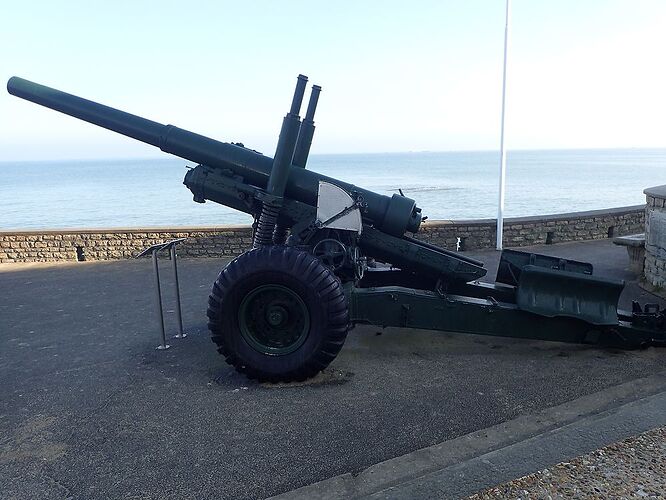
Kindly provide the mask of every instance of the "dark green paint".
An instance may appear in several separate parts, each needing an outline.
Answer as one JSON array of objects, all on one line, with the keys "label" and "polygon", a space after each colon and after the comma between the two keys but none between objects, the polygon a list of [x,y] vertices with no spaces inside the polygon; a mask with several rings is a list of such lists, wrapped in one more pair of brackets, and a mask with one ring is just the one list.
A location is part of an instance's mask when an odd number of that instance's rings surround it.
[{"label": "dark green paint", "polygon": [[[171,125],[165,125],[16,77],[10,79],[7,86],[9,93],[158,147],[164,151],[200,164],[186,174],[184,181],[197,202],[214,201],[257,217],[260,235],[263,215],[269,231],[290,228],[297,245],[310,251],[320,229],[315,222],[319,181],[338,185],[354,199],[362,213],[363,227],[359,237],[355,233],[339,236],[355,253],[351,259],[355,266],[362,266],[364,256],[400,269],[370,270],[362,280],[357,267],[337,273],[345,283],[352,322],[571,342],[596,343],[625,348],[665,344],[666,315],[655,306],[634,306],[632,312],[618,312],[617,305],[624,283],[593,277],[590,264],[515,251],[504,251],[495,284],[475,282],[486,274],[483,263],[407,236],[406,232],[417,232],[423,217],[414,200],[398,195],[387,197],[304,169],[314,130],[314,114],[320,89],[314,86],[303,124],[298,118],[307,80],[300,74],[290,111],[285,118],[274,159],[240,145],[221,142]],[[250,292],[239,306],[238,320],[243,339],[260,352],[276,355],[292,353],[306,341],[311,326],[308,308],[296,293],[279,285],[265,285]],[[284,239],[267,235],[262,244],[282,243]]]},{"label": "dark green paint", "polygon": [[241,335],[252,348],[263,354],[276,355],[285,355],[295,351],[306,341],[310,327],[310,318],[308,309],[298,294],[286,287],[279,285],[263,285],[253,290],[245,296],[239,307],[238,320]]},{"label": "dark green paint", "polygon": [[[236,145],[222,142],[170,125],[165,125],[17,77],[13,77],[7,83],[8,92],[14,95],[160,148],[163,151],[214,168],[225,169],[244,178],[244,182],[262,189],[266,188],[274,159],[250,149]],[[316,206],[319,180],[337,185],[348,192],[359,192],[367,205],[366,215],[379,229],[400,237],[405,231],[416,232],[421,222],[421,213],[413,201],[406,226],[398,227],[383,223],[385,216],[397,196],[389,197],[301,168],[291,168],[284,196]],[[187,176],[184,183],[189,186]]]},{"label": "dark green paint", "polygon": [[499,302],[490,298],[478,298],[455,295],[440,295],[435,292],[399,287],[382,287],[365,289],[348,287],[347,291],[352,321],[383,327],[403,327],[476,334],[577,343],[595,344],[617,348],[630,349],[653,345],[663,345],[666,338],[663,331],[657,331],[646,328],[632,327],[628,323],[621,324],[597,326],[577,318],[566,316],[554,316],[547,319],[540,315],[520,309],[516,304]]}]

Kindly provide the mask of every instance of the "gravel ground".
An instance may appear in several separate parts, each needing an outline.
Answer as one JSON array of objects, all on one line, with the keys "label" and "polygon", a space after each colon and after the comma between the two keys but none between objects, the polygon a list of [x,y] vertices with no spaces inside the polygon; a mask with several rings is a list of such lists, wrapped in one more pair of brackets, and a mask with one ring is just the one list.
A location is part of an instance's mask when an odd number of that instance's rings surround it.
[{"label": "gravel ground", "polygon": [[553,499],[586,498],[666,498],[666,427],[661,427],[616,443],[571,460],[472,495],[467,500],[512,499]]}]

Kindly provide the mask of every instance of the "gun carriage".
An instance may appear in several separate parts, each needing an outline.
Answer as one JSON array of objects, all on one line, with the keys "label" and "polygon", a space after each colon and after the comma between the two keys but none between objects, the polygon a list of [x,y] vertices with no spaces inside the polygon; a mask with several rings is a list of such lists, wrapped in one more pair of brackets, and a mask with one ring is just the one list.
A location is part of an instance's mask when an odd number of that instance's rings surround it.
[{"label": "gun carriage", "polygon": [[237,143],[225,143],[170,125],[165,125],[16,77],[11,78],[6,86],[11,94],[133,138],[199,164],[185,174],[184,183],[192,192],[195,202],[213,201],[253,215],[253,247],[224,266],[214,284],[208,302],[208,325],[214,342],[228,363],[251,378],[270,381],[304,380],[324,369],[338,354],[350,329],[358,323],[591,344],[629,349],[654,345],[663,346],[666,341],[664,314],[657,305],[633,303],[632,311],[618,311],[618,301],[625,283],[596,277],[590,264],[511,250],[503,250],[495,283],[479,281],[487,272],[482,262],[413,238],[425,218],[413,199],[401,195],[385,196],[306,169],[314,128],[314,116],[321,88],[313,85],[304,119],[299,116],[308,78],[299,75],[290,109],[284,118],[273,159]]}]

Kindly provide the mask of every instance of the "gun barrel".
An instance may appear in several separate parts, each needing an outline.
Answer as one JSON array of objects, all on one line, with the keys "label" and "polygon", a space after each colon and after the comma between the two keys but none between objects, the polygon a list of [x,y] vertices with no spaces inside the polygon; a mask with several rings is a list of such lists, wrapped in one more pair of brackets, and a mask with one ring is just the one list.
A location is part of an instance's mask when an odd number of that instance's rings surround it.
[{"label": "gun barrel", "polygon": [[[261,188],[266,188],[274,159],[246,148],[222,142],[170,125],[166,125],[17,77],[12,77],[7,84],[7,89],[10,94],[152,145],[163,151],[188,160],[213,167],[229,169],[249,183]],[[391,198],[302,168],[291,168],[284,195],[316,207],[319,181],[330,182],[349,192],[356,191],[361,195],[367,205],[366,215],[378,229],[396,236],[402,236],[405,231],[416,232],[421,222],[420,210],[411,199],[395,195]]]},{"label": "gun barrel", "polygon": [[160,139],[164,132],[165,125],[103,105],[36,83],[17,77],[11,77],[7,84],[7,89],[10,94],[55,110],[133,138],[160,148]]},{"label": "gun barrel", "polygon": [[11,77],[7,84],[7,89],[10,94],[132,138],[159,148],[168,153],[174,154],[198,163],[204,163],[214,166],[220,163],[222,157],[229,157],[229,161],[224,163],[243,165],[250,162],[257,153],[234,145],[213,140],[205,136],[143,118],[108,106],[17,77]]}]

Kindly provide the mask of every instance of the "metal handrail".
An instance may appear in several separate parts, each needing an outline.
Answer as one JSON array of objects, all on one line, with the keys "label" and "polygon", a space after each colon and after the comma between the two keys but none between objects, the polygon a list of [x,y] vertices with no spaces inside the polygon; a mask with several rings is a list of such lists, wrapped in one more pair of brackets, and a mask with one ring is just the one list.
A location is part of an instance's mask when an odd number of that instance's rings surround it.
[{"label": "metal handrail", "polygon": [[173,338],[184,338],[188,336],[183,330],[181,304],[177,265],[176,245],[186,240],[186,238],[179,238],[162,243],[155,244],[145,249],[135,257],[138,259],[150,254],[152,259],[154,273],[155,293],[155,300],[159,323],[161,338],[161,343],[155,348],[158,350],[165,350],[171,347],[166,341],[160,279],[158,261],[158,253],[163,250],[169,250],[174,276],[176,303],[176,311],[178,326],[178,333]]}]

